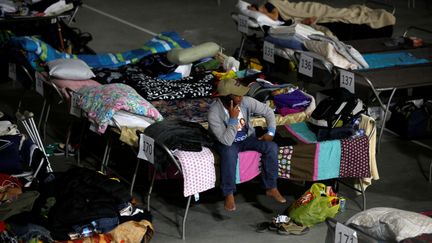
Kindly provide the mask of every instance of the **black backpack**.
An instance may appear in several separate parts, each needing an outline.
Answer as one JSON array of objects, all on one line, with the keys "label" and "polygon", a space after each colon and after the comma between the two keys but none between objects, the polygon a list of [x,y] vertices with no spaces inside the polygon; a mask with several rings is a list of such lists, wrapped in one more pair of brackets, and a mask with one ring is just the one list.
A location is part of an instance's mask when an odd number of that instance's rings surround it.
[{"label": "black backpack", "polygon": [[314,131],[318,136],[318,140],[339,139],[346,138],[354,135],[355,131],[354,122],[365,110],[363,103],[359,98],[344,88],[337,88],[319,92],[327,97],[320,101],[308,120],[308,124],[312,131]]},{"label": "black backpack", "polygon": [[432,101],[428,101],[424,102],[421,106],[416,106],[411,100],[406,102],[402,102],[395,105],[391,108],[391,116],[386,125],[387,128],[397,133],[402,137],[407,139],[428,138],[432,137]]}]

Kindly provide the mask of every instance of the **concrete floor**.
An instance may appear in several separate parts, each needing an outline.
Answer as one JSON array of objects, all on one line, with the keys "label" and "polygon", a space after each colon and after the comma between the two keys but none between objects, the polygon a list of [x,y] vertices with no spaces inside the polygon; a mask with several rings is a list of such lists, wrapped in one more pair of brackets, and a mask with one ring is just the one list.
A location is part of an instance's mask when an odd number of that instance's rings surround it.
[{"label": "concrete floor", "polygon": [[[133,0],[125,1],[101,0],[87,0],[77,16],[77,21],[71,25],[93,34],[93,40],[89,46],[97,52],[118,52],[137,48],[157,33],[164,31],[175,31],[193,44],[198,44],[208,41],[214,41],[226,49],[226,53],[232,54],[239,45],[240,36],[230,16],[236,2],[232,0],[224,0],[219,3],[214,0],[194,0],[172,1],[168,0],[148,1]],[[192,203],[187,222],[185,242],[325,242],[328,226],[324,223],[313,226],[308,234],[301,236],[286,236],[271,232],[257,233],[254,228],[257,223],[268,220],[284,211],[307,187],[283,180],[279,182],[282,193],[288,198],[288,204],[280,205],[267,198],[257,179],[240,185],[236,197],[238,210],[228,213],[223,210],[223,200],[218,189],[202,192],[200,201]],[[428,183],[427,176],[429,165],[432,160],[432,152],[410,142],[404,141],[386,132],[382,144],[381,151],[377,156],[380,179],[367,189],[367,208],[378,207],[392,207],[417,212],[432,211],[432,183]],[[186,201],[182,196],[178,181],[157,181],[151,206],[156,233],[152,242],[181,242],[181,223]],[[391,1],[396,7],[397,22],[394,33],[395,36],[401,35],[407,26],[414,25],[432,29],[432,11],[425,1],[417,0],[415,8],[409,8],[406,0]],[[348,197],[346,212],[337,214],[336,220],[343,222],[353,215],[361,211],[361,197],[357,197],[341,185],[340,193]],[[64,127],[61,108],[56,109],[48,127],[48,134],[53,141],[64,138]],[[1,89],[1,109],[13,110],[8,98],[21,94],[9,87]],[[113,155],[113,162],[119,167],[133,167],[135,162],[132,155],[127,160],[122,151],[122,157]],[[143,196],[148,185],[144,179],[139,181],[135,191],[138,196]],[[324,2],[336,6],[341,6],[360,2],[356,1],[329,0]],[[26,99],[37,102],[31,103],[30,108],[39,109],[40,98],[31,96]],[[145,174],[141,173],[140,178],[146,178]]]}]

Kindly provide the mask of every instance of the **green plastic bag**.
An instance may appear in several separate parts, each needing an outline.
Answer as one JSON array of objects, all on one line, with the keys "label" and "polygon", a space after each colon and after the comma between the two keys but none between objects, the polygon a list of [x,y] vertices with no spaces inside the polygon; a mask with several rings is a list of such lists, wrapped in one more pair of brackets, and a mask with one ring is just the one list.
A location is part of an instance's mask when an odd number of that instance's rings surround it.
[{"label": "green plastic bag", "polygon": [[328,195],[326,192],[326,186],[321,183],[314,183],[308,191],[307,191],[289,207],[288,212],[289,217],[297,223],[308,227],[321,222],[325,221],[325,219],[329,217],[332,218],[336,215],[340,207],[339,197],[335,196]]}]

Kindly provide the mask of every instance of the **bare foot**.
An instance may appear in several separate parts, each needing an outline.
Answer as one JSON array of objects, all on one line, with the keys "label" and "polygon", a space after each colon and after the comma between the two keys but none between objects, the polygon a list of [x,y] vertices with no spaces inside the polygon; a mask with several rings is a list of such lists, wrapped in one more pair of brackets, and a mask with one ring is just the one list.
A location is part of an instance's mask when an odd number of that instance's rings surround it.
[{"label": "bare foot", "polygon": [[275,199],[277,202],[282,203],[286,203],[286,199],[281,195],[277,188],[270,188],[272,189],[267,189],[266,191],[266,195],[271,197]]},{"label": "bare foot", "polygon": [[232,194],[225,196],[224,209],[227,211],[235,211],[236,209],[235,201],[234,198],[233,194]]}]

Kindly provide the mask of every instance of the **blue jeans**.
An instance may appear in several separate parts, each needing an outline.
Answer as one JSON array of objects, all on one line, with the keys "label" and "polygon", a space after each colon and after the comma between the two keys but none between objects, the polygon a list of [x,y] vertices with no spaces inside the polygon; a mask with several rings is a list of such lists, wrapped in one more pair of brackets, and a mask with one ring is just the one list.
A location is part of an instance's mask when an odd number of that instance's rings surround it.
[{"label": "blue jeans", "polygon": [[220,156],[221,162],[221,188],[224,196],[235,193],[236,187],[235,183],[236,171],[236,165],[239,152],[246,151],[256,151],[261,153],[262,174],[262,180],[266,189],[275,188],[277,187],[278,170],[278,161],[277,157],[278,153],[278,148],[277,143],[258,140],[255,136],[251,136],[240,142],[236,142],[229,146],[216,142],[215,148]]}]

